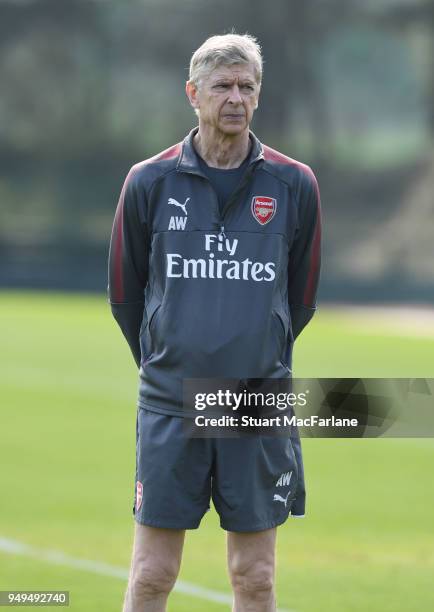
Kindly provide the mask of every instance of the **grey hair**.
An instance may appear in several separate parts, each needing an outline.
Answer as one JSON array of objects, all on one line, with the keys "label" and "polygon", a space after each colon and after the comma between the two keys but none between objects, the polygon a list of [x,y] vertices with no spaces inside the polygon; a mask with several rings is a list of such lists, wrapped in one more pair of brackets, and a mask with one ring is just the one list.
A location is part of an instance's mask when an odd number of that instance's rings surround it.
[{"label": "grey hair", "polygon": [[241,35],[233,33],[230,34],[216,35],[209,38],[195,51],[190,61],[189,80],[197,87],[199,88],[201,80],[209,74],[218,66],[223,65],[246,64],[250,63],[253,64],[256,82],[260,86],[262,78],[262,67],[263,63],[260,45],[252,35],[246,34]]}]

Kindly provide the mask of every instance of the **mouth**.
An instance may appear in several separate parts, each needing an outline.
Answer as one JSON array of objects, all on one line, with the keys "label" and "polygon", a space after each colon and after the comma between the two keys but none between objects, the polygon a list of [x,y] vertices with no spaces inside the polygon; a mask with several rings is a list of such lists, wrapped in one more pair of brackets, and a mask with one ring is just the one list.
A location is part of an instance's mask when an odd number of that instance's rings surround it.
[{"label": "mouth", "polygon": [[245,116],[242,114],[230,113],[226,113],[222,116],[225,118],[234,119],[244,119]]}]

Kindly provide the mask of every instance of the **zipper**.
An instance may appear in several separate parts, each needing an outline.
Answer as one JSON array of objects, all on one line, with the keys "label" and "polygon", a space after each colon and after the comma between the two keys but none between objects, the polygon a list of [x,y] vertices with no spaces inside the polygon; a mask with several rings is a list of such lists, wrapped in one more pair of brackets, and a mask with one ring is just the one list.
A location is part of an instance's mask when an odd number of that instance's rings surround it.
[{"label": "zipper", "polygon": [[224,223],[224,219],[228,211],[237,201],[239,193],[244,189],[255,170],[257,164],[253,160],[249,165],[245,173],[243,178],[238,186],[225,204],[222,211],[220,210],[217,193],[206,175],[202,174],[202,172],[191,171],[187,171],[187,173],[199,176],[207,181],[211,190],[214,195],[215,208],[217,212],[219,227],[218,240],[222,241],[226,239],[226,236]]},{"label": "zipper", "polygon": [[217,214],[219,227],[218,238],[219,241],[222,242],[227,239],[226,238],[224,222],[224,214],[225,210],[223,210],[223,214],[221,213],[219,204],[218,199],[217,193],[208,178],[209,177],[203,177],[208,181],[209,187],[212,192],[214,196],[214,206]]},{"label": "zipper", "polygon": [[226,238],[224,223],[223,217],[220,211],[220,208],[218,200],[217,192],[216,192],[208,178],[206,177],[210,189],[214,196],[214,207],[217,215],[218,221],[218,225],[219,229],[217,234],[219,242],[223,242]]}]

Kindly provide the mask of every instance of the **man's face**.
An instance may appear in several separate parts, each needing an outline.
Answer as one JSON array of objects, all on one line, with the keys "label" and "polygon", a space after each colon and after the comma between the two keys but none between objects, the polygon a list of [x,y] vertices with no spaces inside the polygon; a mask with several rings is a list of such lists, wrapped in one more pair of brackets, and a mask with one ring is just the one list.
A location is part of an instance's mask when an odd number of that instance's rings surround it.
[{"label": "man's face", "polygon": [[246,130],[251,122],[254,111],[257,107],[260,87],[255,80],[254,67],[250,64],[236,64],[231,66],[220,65],[208,75],[203,78],[198,89],[191,82],[187,83],[187,94],[193,107],[200,111],[200,122],[213,127],[222,133],[228,135],[236,135]]}]

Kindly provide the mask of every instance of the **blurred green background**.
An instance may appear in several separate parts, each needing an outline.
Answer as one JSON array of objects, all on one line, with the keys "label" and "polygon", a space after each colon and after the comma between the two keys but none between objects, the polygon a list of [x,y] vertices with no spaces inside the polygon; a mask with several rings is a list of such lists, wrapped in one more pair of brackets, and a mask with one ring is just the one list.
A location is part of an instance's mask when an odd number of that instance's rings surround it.
[{"label": "blurred green background", "polygon": [[[133,361],[105,301],[106,263],[111,225],[121,185],[131,165],[179,141],[196,123],[183,91],[191,53],[211,34],[235,30],[255,34],[262,44],[265,62],[263,88],[253,128],[260,140],[311,166],[319,178],[324,212],[324,260],[318,314],[297,342],[294,355],[296,377],[433,377],[434,363],[434,24],[434,0],[274,0],[267,4],[259,0],[123,0],[0,0],[1,95],[0,100],[0,378],[0,589],[70,589],[72,610],[79,612],[120,611],[131,551],[137,376]],[[279,532],[277,595],[280,608],[297,612],[404,612],[434,609],[433,479],[434,443],[432,439],[303,439],[309,512],[303,521],[290,520]],[[188,534],[180,580],[228,595],[224,535],[213,510],[205,517],[199,530]],[[219,611],[229,605],[175,591],[168,609],[174,612]],[[358,308],[375,302],[381,309]],[[69,556],[49,556],[47,549]]]}]

